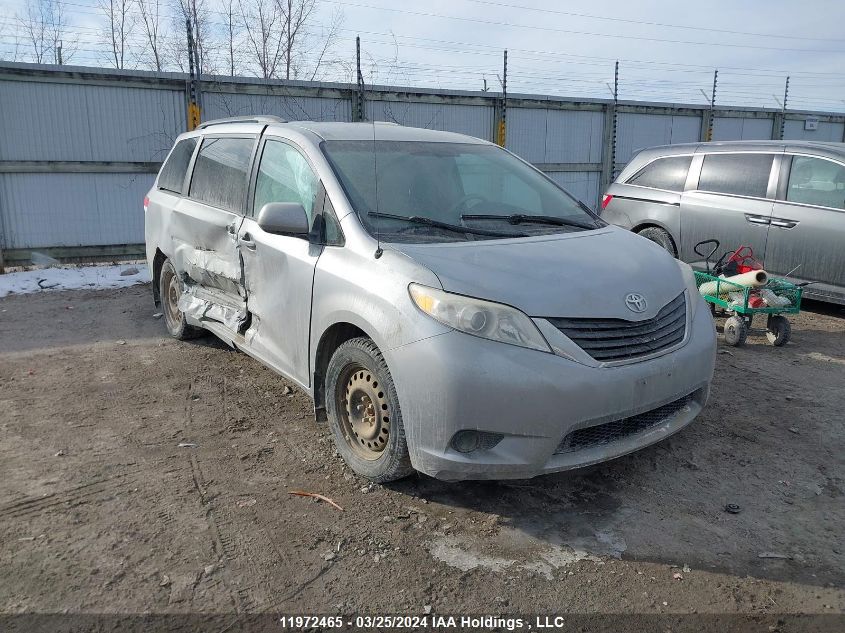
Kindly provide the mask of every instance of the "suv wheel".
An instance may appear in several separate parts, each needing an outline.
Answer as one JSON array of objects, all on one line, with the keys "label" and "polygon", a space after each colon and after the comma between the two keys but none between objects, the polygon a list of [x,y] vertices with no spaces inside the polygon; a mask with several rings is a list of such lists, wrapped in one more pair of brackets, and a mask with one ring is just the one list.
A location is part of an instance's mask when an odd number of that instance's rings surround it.
[{"label": "suv wheel", "polygon": [[663,229],[658,227],[646,227],[638,232],[639,235],[656,243],[662,247],[674,257],[677,258],[677,251],[673,241],[669,233]]},{"label": "suv wheel", "polygon": [[357,474],[379,483],[400,479],[413,472],[406,442],[398,399],[391,375],[380,350],[369,338],[354,338],[340,345],[329,362],[326,378],[326,403],[328,416],[337,449],[346,462]]},{"label": "suv wheel", "polygon": [[171,336],[180,340],[192,339],[202,335],[204,331],[200,328],[188,325],[184,313],[179,309],[178,304],[182,291],[181,282],[171,261],[167,258],[162,265],[159,278],[159,290],[165,324]]}]

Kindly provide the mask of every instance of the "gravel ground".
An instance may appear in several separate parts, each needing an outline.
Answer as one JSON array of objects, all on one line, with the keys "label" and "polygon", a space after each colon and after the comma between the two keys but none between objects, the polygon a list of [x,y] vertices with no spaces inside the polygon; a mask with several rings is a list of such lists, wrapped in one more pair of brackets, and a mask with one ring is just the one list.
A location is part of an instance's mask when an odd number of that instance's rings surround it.
[{"label": "gravel ground", "polygon": [[[845,630],[845,537],[843,410],[845,403],[845,311],[815,303],[793,320],[793,343],[775,349],[755,335],[743,349],[720,347],[711,401],[703,415],[688,428],[660,444],[603,465],[528,481],[444,483],[420,475],[388,486],[370,486],[352,474],[336,454],[327,427],[314,422],[309,399],[265,367],[209,337],[186,343],[168,339],[151,303],[149,285],[116,290],[55,292],[0,299],[0,538],[0,613],[231,613],[237,618],[252,613],[468,613],[741,614],[759,616],[760,631],[791,630],[812,620],[815,629]],[[344,508],[289,494],[299,490],[323,494]],[[788,614],[826,614],[793,622]],[[725,512],[728,503],[739,504],[739,514]]]}]

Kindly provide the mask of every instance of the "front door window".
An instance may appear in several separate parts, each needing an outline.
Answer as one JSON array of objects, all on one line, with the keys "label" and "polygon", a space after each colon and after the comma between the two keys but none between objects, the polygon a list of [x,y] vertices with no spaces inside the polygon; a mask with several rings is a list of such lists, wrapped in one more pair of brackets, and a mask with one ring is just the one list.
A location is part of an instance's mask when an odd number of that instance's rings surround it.
[{"label": "front door window", "polygon": [[268,140],[264,147],[257,177],[253,209],[253,215],[257,216],[263,206],[268,203],[275,202],[300,203],[304,208],[309,218],[309,226],[313,218],[314,204],[318,189],[318,179],[301,153],[292,146],[280,141]]}]

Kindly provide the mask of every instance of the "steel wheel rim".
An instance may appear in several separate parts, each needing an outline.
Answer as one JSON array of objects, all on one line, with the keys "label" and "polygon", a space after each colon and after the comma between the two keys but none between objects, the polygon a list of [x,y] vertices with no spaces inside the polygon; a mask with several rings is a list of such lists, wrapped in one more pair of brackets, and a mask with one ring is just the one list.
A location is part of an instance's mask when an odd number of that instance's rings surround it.
[{"label": "steel wheel rim", "polygon": [[169,329],[174,330],[178,328],[181,321],[181,313],[178,307],[178,304],[181,292],[177,278],[173,270],[169,269],[165,273],[165,281],[162,296],[164,307],[164,313]]},{"label": "steel wheel rim", "polygon": [[387,402],[384,387],[376,374],[361,365],[353,364],[344,369],[338,382],[336,393],[337,408],[342,434],[347,444],[358,457],[370,461],[378,460],[384,453],[390,438],[391,413]]}]

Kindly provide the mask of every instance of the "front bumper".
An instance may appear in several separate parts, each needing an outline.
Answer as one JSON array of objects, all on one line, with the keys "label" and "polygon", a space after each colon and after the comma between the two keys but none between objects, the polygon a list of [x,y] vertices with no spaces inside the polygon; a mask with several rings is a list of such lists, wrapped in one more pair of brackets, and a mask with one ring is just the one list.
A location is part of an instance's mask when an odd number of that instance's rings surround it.
[{"label": "front bumper", "polygon": [[[646,361],[613,367],[590,367],[556,355],[490,341],[453,331],[390,350],[385,353],[398,393],[412,464],[421,472],[443,480],[523,478],[580,467],[618,457],[658,441],[685,427],[700,413],[706,401],[715,362],[715,330],[709,311],[700,308],[692,322],[686,344],[677,350]],[[648,412],[691,395],[684,405],[653,426],[610,442],[557,454],[561,441],[573,430],[594,426]],[[505,436],[493,448],[461,454],[449,445],[453,435],[460,430],[479,430]]]}]

